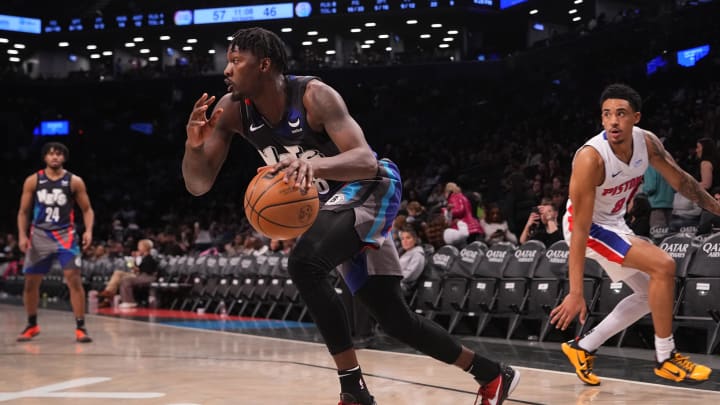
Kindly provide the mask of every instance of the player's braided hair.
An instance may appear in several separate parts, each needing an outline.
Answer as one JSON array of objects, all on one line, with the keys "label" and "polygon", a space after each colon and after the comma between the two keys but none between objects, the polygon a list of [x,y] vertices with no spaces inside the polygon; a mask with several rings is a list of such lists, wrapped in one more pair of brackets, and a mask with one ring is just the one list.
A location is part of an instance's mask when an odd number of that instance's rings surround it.
[{"label": "player's braided hair", "polygon": [[239,30],[234,34],[229,48],[249,51],[259,58],[270,58],[273,69],[280,73],[284,73],[287,67],[287,54],[284,43],[276,34],[268,30],[258,27],[254,27]]}]

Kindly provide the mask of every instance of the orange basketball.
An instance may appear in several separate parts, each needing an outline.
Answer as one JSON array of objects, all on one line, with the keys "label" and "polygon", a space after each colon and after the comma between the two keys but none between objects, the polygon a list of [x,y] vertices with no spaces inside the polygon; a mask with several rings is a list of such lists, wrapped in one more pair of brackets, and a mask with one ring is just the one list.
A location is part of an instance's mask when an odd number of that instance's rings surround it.
[{"label": "orange basketball", "polygon": [[262,170],[252,179],[247,188],[244,199],[244,208],[246,216],[254,229],[270,238],[282,240],[294,238],[305,232],[314,223],[319,211],[319,201],[317,190],[313,187],[306,191],[300,189],[292,184],[286,184],[283,180],[284,172],[272,174],[269,167]]}]

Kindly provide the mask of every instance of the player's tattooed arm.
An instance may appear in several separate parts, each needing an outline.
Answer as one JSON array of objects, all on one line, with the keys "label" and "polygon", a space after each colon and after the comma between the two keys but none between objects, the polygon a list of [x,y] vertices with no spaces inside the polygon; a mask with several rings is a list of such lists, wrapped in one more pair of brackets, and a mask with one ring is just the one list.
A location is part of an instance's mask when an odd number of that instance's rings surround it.
[{"label": "player's tattooed arm", "polygon": [[650,163],[668,182],[675,190],[701,207],[711,212],[716,215],[720,215],[720,203],[704,190],[700,183],[689,174],[682,169],[678,165],[664,147],[661,141],[653,133],[646,131],[646,142],[648,146],[648,154]]}]

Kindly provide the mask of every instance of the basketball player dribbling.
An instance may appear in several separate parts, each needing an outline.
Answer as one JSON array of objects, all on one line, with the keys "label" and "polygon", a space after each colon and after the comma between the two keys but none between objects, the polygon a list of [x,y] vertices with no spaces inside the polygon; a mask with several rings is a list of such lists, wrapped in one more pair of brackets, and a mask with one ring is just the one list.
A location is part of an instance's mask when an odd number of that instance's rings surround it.
[{"label": "basketball player dribbling", "polygon": [[[88,343],[92,341],[85,328],[84,322],[85,304],[85,295],[81,277],[81,259],[79,245],[75,234],[74,213],[74,203],[78,204],[82,212],[85,230],[82,236],[82,247],[87,247],[92,241],[92,230],[94,222],[94,215],[84,181],[79,177],[64,169],[63,165],[67,161],[69,154],[67,147],[60,143],[51,142],[44,145],[41,154],[46,165],[45,169],[28,176],[24,183],[18,216],[19,248],[26,253],[23,266],[24,280],[23,300],[28,317],[28,324],[16,341],[22,342],[31,340],[41,332],[37,322],[37,313],[39,297],[39,289],[44,275],[48,273],[54,260],[58,261],[64,272],[64,277],[70,292],[70,299],[76,322],[75,338],[77,342]],[[31,227],[28,220],[32,212]],[[28,238],[28,227],[31,233]]]},{"label": "basketball player dribbling", "polygon": [[655,168],[675,190],[714,214],[720,214],[720,204],[710,196],[694,178],[679,167],[654,134],[635,126],[640,120],[641,96],[627,85],[615,84],[607,87],[600,97],[603,132],[588,140],[575,154],[570,182],[569,198],[564,221],[565,237],[570,246],[569,263],[570,291],[561,304],[551,311],[551,322],[564,331],[578,314],[584,323],[587,310],[583,294],[583,280],[584,260],[586,256],[599,262],[611,279],[616,282],[622,279],[634,292],[624,299],[593,329],[583,336],[562,345],[563,351],[575,368],[579,378],[588,385],[598,385],[601,381],[593,371],[594,353],[608,339],[626,328],[647,314],[651,313],[655,334],[656,364],[654,371],[659,377],[675,381],[703,381],[709,378],[712,369],[695,363],[675,350],[672,328],[675,275],[675,262],[666,252],[651,243],[634,236],[624,220],[627,205],[639,188],[648,164]]},{"label": "basketball player dribbling", "polygon": [[481,386],[478,393],[484,405],[501,405],[518,382],[519,374],[514,370],[478,355],[462,345],[436,324],[410,311],[404,300],[400,284],[402,276],[397,252],[388,233],[401,201],[401,181],[397,166],[387,159],[378,160],[364,138],[362,130],[349,114],[342,97],[332,88],[314,77],[285,75],[286,59],[285,46],[276,34],[260,28],[241,29],[234,35],[227,52],[227,65],[224,72],[228,89],[208,119],[206,113],[216,98],[203,94],[196,103],[187,123],[187,138],[182,168],[186,187],[193,195],[201,195],[211,188],[229,149],[233,135],[238,133],[256,147],[266,164],[284,173],[287,181],[304,188],[316,186],[320,194],[321,209],[314,224],[298,241],[289,258],[289,272],[309,310],[336,364],[341,385],[340,404],[371,405],[375,402],[364,381],[353,346],[345,311],[328,278],[329,271],[342,264],[342,275],[351,290],[369,310],[388,334],[422,352],[446,363],[453,364],[469,372]]}]

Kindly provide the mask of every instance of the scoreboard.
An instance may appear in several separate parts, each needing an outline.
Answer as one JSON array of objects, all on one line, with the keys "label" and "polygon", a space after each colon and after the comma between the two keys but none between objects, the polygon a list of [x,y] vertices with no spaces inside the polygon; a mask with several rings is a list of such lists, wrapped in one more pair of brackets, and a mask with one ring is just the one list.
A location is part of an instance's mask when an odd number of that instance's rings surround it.
[{"label": "scoreboard", "polygon": [[[149,27],[160,27],[168,25],[178,26],[286,19],[341,15],[386,13],[391,12],[405,12],[417,10],[448,9],[478,9],[489,10],[507,7],[524,2],[524,0],[305,0],[293,2],[257,4],[229,7],[189,9],[161,12],[139,13],[105,16],[94,16],[71,18],[64,20],[53,19],[43,20],[42,33],[78,32],[144,28]],[[32,29],[40,32],[40,21],[38,18],[36,24]],[[0,29],[3,29],[3,18],[0,14]],[[33,20],[25,18],[23,21]]]},{"label": "scoreboard", "polygon": [[[462,0],[318,0],[311,3],[312,7],[312,15],[337,15],[339,14],[376,13],[398,11],[407,11],[424,9],[445,8],[454,8],[473,4],[472,1]],[[476,0],[473,3],[491,7],[494,5],[494,0]]]},{"label": "scoreboard", "polygon": [[72,18],[62,21],[55,19],[45,20],[42,32],[46,33],[65,32],[100,31],[111,29],[123,29],[164,26],[166,23],[166,13],[160,12],[154,12],[150,13],[143,13],[129,14],[110,16],[94,16],[79,18]]}]

